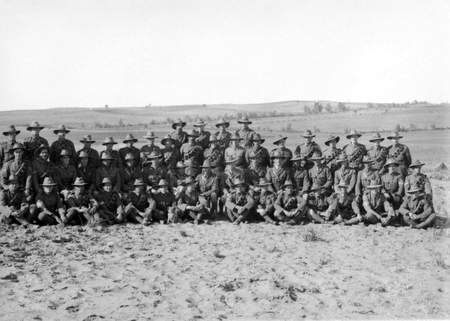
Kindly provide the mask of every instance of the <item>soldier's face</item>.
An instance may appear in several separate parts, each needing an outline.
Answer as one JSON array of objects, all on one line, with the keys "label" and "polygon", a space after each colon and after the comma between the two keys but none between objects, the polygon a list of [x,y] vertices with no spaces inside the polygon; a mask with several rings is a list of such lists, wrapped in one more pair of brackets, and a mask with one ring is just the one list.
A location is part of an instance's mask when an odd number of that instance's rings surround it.
[{"label": "soldier's face", "polygon": [[114,144],[106,144],[105,147],[106,145],[106,150],[112,150],[112,148]]},{"label": "soldier's face", "polygon": [[280,159],[278,158],[273,158],[273,166],[275,167],[279,167],[280,163]]},{"label": "soldier's face", "polygon": [[247,190],[246,189],[245,185],[241,184],[240,186],[239,184],[238,190],[242,193],[243,193]]},{"label": "soldier's face", "polygon": [[254,143],[255,147],[259,147],[261,145],[261,141],[254,141]]},{"label": "soldier's face", "polygon": [[41,129],[33,129],[32,132],[35,137],[39,136],[40,130]]},{"label": "soldier's face", "polygon": [[87,157],[83,157],[83,159],[82,157],[80,161],[82,165],[83,166],[85,166],[83,167],[87,166],[88,162],[88,158]]},{"label": "soldier's face", "polygon": [[186,190],[189,194],[190,193],[194,191],[194,186],[193,184],[189,184],[188,186],[187,184]]},{"label": "soldier's face", "polygon": [[52,191],[53,190],[53,186],[45,186],[44,185],[43,190],[45,194],[50,194]]},{"label": "soldier's face", "polygon": [[348,163],[345,161],[344,160],[341,164],[341,168],[347,169],[346,168],[348,167]]},{"label": "soldier's face", "polygon": [[89,149],[91,147],[92,143],[88,142],[84,142],[83,145],[85,149]]},{"label": "soldier's face", "polygon": [[358,138],[356,136],[352,136],[350,139],[350,141],[353,145],[354,144],[357,142]]},{"label": "soldier's face", "polygon": [[412,170],[413,174],[419,174],[421,171],[421,167],[413,167]]},{"label": "soldier's face", "polygon": [[149,162],[151,162],[151,166],[154,167],[155,167],[159,166],[160,162],[159,158],[154,158],[156,159],[153,159]]},{"label": "soldier's face", "polygon": [[194,137],[193,136],[189,136],[188,138],[188,142],[192,144],[194,141]]},{"label": "soldier's face", "polygon": [[312,137],[306,137],[306,141],[307,143],[311,143],[312,141]]},{"label": "soldier's face", "polygon": [[168,193],[168,186],[161,186],[160,189],[161,192],[164,193]]},{"label": "soldier's face", "polygon": [[66,166],[69,164],[70,158],[66,156],[65,156],[60,160],[62,160],[62,164]]},{"label": "soldier's face", "polygon": [[341,197],[345,197],[347,194],[347,189],[342,187],[341,186],[338,190],[339,194]]},{"label": "soldier's face", "polygon": [[154,144],[154,139],[147,139],[149,144],[152,145]]},{"label": "soldier's face", "polygon": [[394,166],[389,166],[388,168],[388,172],[391,173],[393,173],[395,171],[396,167]]},{"label": "soldier's face", "polygon": [[104,191],[109,192],[111,192],[112,188],[112,185],[110,184],[104,184],[103,187]]},{"label": "soldier's face", "polygon": [[393,139],[395,145],[399,144],[399,139]]},{"label": "soldier's face", "polygon": [[293,191],[293,187],[289,185],[290,186],[286,186],[285,189],[285,190],[288,195],[292,195]]},{"label": "soldier's face", "polygon": [[175,128],[177,131],[181,131],[183,127],[180,125],[176,125]]},{"label": "soldier's face", "polygon": [[139,185],[135,187],[136,191],[140,194],[141,193],[144,191],[144,186],[143,185]]},{"label": "soldier's face", "polygon": [[202,170],[203,174],[209,174],[211,171],[211,169],[209,168],[203,168]]},{"label": "soldier's face", "polygon": [[49,154],[47,150],[42,150],[40,154],[39,155],[42,159],[47,160],[49,156]]},{"label": "soldier's face", "polygon": [[65,138],[66,134],[65,132],[58,132],[57,137],[58,135],[58,138],[62,139],[60,138]]},{"label": "soldier's face", "polygon": [[85,187],[81,185],[82,186],[75,186],[74,188],[75,192],[80,194],[84,192],[85,188]]},{"label": "soldier's face", "polygon": [[18,149],[14,150],[14,156],[19,159],[21,158],[23,154],[23,150],[21,149]]}]

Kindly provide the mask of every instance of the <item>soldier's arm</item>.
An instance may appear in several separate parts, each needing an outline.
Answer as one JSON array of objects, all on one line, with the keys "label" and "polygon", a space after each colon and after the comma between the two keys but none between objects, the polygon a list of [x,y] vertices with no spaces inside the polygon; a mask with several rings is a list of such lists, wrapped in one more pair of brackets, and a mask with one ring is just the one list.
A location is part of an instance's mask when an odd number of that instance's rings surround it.
[{"label": "soldier's arm", "polygon": [[416,219],[420,220],[424,220],[434,213],[434,210],[432,204],[431,206],[431,202],[426,199],[423,200],[424,204],[423,209],[421,214],[416,214]]},{"label": "soldier's arm", "polygon": [[355,187],[355,193],[356,197],[360,198],[362,195],[362,189],[361,174],[361,170],[357,175]]},{"label": "soldier's arm", "polygon": [[248,210],[252,209],[255,205],[255,202],[253,198],[249,195],[248,194],[246,200],[247,200],[246,204],[242,207]]},{"label": "soldier's arm", "polygon": [[396,192],[397,195],[399,196],[403,196],[404,194],[404,180],[401,178],[399,178],[398,183],[398,188]]},{"label": "soldier's arm", "polygon": [[328,189],[332,186],[333,182],[332,175],[331,176],[331,172],[328,167],[326,171],[326,180],[327,178],[325,185],[324,183],[324,188],[327,189]]},{"label": "soldier's arm", "polygon": [[406,215],[410,212],[408,204],[408,199],[406,196],[403,200],[403,201],[399,209],[398,210],[399,213],[402,214]]},{"label": "soldier's arm", "polygon": [[406,167],[409,167],[410,166],[412,161],[410,151],[408,147],[405,147],[404,158],[405,156],[405,163]]},{"label": "soldier's arm", "polygon": [[348,193],[353,193],[354,189],[355,191],[356,181],[356,174],[357,176],[356,172],[353,172],[351,176],[351,177],[348,188],[347,189]]},{"label": "soldier's arm", "polygon": [[3,167],[1,169],[0,180],[0,184],[1,188],[5,190],[8,186],[7,182],[10,174],[9,173],[9,167],[7,163],[5,163]]},{"label": "soldier's arm", "polygon": [[235,209],[237,209],[237,205],[233,202],[231,195],[232,194],[229,194],[226,199],[225,206],[228,209],[232,211]]},{"label": "soldier's arm", "polygon": [[371,208],[370,204],[366,196],[367,195],[363,195],[363,207],[367,213],[369,213],[373,214],[378,218],[380,218],[379,214]]}]

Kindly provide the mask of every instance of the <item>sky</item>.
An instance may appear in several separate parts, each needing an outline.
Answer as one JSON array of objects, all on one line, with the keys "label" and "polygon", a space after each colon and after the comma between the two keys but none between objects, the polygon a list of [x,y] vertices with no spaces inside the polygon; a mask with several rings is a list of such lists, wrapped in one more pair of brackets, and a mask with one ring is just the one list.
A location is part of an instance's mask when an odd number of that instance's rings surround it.
[{"label": "sky", "polygon": [[437,103],[450,101],[450,0],[317,0],[313,1],[301,0],[85,0],[0,0],[0,110],[34,108],[64,107],[128,106],[266,102],[288,100],[330,100],[350,102],[403,102],[418,99]]}]

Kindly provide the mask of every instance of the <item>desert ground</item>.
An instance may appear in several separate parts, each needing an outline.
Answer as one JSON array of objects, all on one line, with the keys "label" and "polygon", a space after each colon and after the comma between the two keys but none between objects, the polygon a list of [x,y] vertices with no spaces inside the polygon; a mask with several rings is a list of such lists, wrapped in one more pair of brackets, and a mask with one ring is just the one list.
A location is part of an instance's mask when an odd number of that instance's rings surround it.
[{"label": "desert ground", "polygon": [[[424,170],[432,179],[435,208],[439,216],[437,226],[428,230],[360,225],[350,227],[326,225],[274,226],[261,223],[236,226],[221,220],[207,225],[184,224],[143,226],[128,224],[104,228],[82,227],[0,227],[0,320],[177,320],[292,319],[450,319],[450,237],[448,215],[450,200],[450,172],[441,164],[450,165],[449,130],[428,130],[404,132],[404,143],[410,147],[413,157],[427,162]],[[357,128],[367,132],[379,130],[385,133],[398,123],[416,125],[421,128],[449,126],[450,109],[422,110],[363,111],[326,115],[298,116],[285,119],[257,119],[253,125],[267,140],[264,145],[271,149],[271,141],[289,121],[294,131],[288,133],[290,148],[299,143],[304,129],[318,127],[317,141],[321,143],[329,133],[343,134],[345,128]],[[113,135],[119,140],[130,130],[94,130],[93,135],[99,141],[106,136]],[[69,137],[76,141],[90,130],[75,127]],[[33,119],[15,119],[9,113],[8,123],[25,124]],[[153,128],[160,136],[167,132],[167,126],[158,125]],[[44,130],[44,136],[54,139],[50,130]],[[132,131],[140,138],[144,131],[139,129]],[[361,141],[366,144],[370,134],[365,134]],[[73,123],[89,120],[76,118]],[[45,112],[39,115],[45,119]],[[346,142],[342,137],[341,146]]]}]

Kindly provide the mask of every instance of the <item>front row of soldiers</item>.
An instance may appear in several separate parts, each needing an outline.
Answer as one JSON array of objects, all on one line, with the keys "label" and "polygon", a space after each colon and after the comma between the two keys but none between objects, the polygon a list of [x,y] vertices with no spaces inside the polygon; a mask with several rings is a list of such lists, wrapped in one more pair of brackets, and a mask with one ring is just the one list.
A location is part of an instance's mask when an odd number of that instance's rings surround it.
[{"label": "front row of soldiers", "polygon": [[[384,165],[382,171],[374,165],[376,160],[367,156],[363,158],[364,169],[356,170],[348,164],[352,161],[343,153],[335,160],[336,170],[332,173],[322,155],[316,152],[307,156],[296,156],[290,159],[279,150],[269,155],[272,165],[262,174],[242,166],[237,157],[225,161],[225,168],[215,167],[208,158],[200,166],[180,161],[173,167],[164,166],[162,152],[154,149],[141,161],[138,154],[126,153],[123,166],[117,167],[113,153],[106,151],[100,155],[101,166],[95,167],[89,166],[89,155],[83,152],[79,153],[77,166],[72,165],[73,154],[64,148],[60,153],[60,162],[56,167],[48,160],[49,148],[40,146],[32,163],[23,160],[24,147],[18,143],[11,147],[13,158],[3,166],[1,178],[0,207],[3,221],[24,224],[64,224],[109,224],[131,222],[147,225],[154,222],[171,223],[190,221],[198,223],[221,217],[225,217],[235,224],[259,220],[274,224],[282,223],[291,225],[308,223],[357,224],[407,225],[416,228],[425,228],[432,225],[435,219],[429,180],[419,171],[423,163],[415,162],[409,166],[413,173],[405,178],[400,173],[397,161],[390,159]],[[255,134],[255,142],[262,141]]]}]

